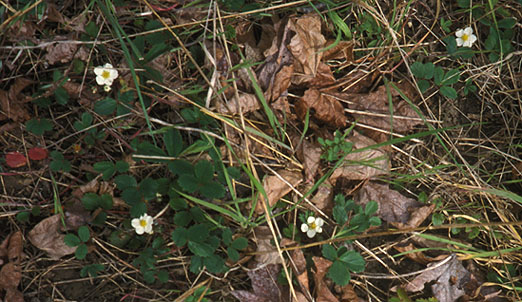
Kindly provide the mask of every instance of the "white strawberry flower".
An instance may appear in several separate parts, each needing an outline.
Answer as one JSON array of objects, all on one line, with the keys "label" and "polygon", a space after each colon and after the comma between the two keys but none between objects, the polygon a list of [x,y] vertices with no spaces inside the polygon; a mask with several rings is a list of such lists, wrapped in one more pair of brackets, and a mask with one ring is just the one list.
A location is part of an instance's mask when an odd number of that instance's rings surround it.
[{"label": "white strawberry flower", "polygon": [[305,232],[309,238],[313,238],[316,234],[317,233],[321,233],[322,231],[322,227],[325,221],[321,218],[316,218],[310,215],[307,219],[307,223],[303,223],[301,226],[301,230],[304,234]]},{"label": "white strawberry flower", "polygon": [[94,72],[96,75],[96,81],[98,85],[111,86],[113,82],[118,76],[118,71],[109,63],[107,63],[103,66],[96,67],[94,68]]},{"label": "white strawberry flower", "polygon": [[144,233],[152,234],[153,232],[152,228],[153,222],[153,218],[146,214],[144,214],[138,218],[132,219],[131,224],[135,229],[135,230],[138,235],[142,235]]},{"label": "white strawberry flower", "polygon": [[456,34],[457,39],[456,37],[457,46],[460,47],[460,46],[467,47],[472,47],[472,45],[476,40],[477,42],[477,37],[473,34],[473,30],[470,26],[466,28],[457,30],[455,34]]}]

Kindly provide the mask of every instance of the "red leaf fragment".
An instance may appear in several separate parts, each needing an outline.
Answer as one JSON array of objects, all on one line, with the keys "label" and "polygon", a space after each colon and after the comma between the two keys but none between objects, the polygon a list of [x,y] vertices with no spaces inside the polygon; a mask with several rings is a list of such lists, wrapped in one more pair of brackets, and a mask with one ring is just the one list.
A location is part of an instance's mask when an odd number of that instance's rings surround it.
[{"label": "red leaf fragment", "polygon": [[10,168],[17,168],[25,166],[27,164],[27,160],[25,156],[19,152],[10,152],[5,155],[6,163]]},{"label": "red leaf fragment", "polygon": [[28,150],[28,155],[29,159],[37,161],[40,160],[46,159],[48,156],[48,152],[46,149],[38,147],[34,147]]}]

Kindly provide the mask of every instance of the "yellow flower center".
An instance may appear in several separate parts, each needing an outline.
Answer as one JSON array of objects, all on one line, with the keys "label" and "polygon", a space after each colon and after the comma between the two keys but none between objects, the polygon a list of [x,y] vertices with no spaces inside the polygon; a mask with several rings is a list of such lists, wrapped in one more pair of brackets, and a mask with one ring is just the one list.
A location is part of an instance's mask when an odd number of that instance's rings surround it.
[{"label": "yellow flower center", "polygon": [[110,72],[106,70],[103,71],[101,76],[105,79],[108,79],[110,76]]},{"label": "yellow flower center", "polygon": [[145,227],[147,224],[146,220],[142,219],[140,221],[140,226]]},{"label": "yellow flower center", "polygon": [[314,221],[313,223],[309,224],[309,226],[311,229],[315,229],[317,226]]},{"label": "yellow flower center", "polygon": [[463,34],[461,38],[463,41],[467,41],[469,37],[467,34]]}]

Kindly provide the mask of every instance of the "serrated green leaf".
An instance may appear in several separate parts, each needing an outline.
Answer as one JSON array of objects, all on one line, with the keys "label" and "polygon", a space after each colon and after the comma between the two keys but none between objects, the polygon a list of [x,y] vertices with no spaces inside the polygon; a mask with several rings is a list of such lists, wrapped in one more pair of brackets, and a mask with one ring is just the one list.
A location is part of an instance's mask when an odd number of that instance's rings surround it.
[{"label": "serrated green leaf", "polygon": [[351,271],[356,273],[361,272],[364,270],[366,264],[364,259],[358,252],[351,250],[345,252],[339,256],[339,260],[346,264],[347,268]]},{"label": "serrated green leaf", "polygon": [[147,212],[147,206],[143,201],[142,203],[141,201],[136,203],[131,206],[130,213],[131,217],[135,218],[139,217]]},{"label": "serrated green leaf", "polygon": [[422,93],[426,92],[429,87],[430,87],[430,83],[426,80],[419,80],[417,83],[419,87],[420,92]]},{"label": "serrated green leaf", "polygon": [[228,247],[227,250],[227,254],[230,260],[234,262],[236,262],[238,261],[240,256],[239,252],[235,249],[231,247]]},{"label": "serrated green leaf", "polygon": [[103,177],[102,176],[103,180],[107,180],[111,178],[115,173],[115,167],[113,163],[108,161],[101,161],[103,162],[98,162],[93,165],[94,170],[100,173],[102,173]]},{"label": "serrated green leaf", "polygon": [[185,191],[189,193],[193,193],[197,191],[199,187],[198,184],[199,184],[197,179],[192,175],[188,174],[184,174],[179,177],[178,182],[179,186]]},{"label": "serrated green leaf", "polygon": [[232,236],[233,234],[230,228],[225,228],[222,233],[222,238],[223,242],[226,246],[230,246],[230,245],[232,241]]},{"label": "serrated green leaf", "polygon": [[330,244],[326,244],[322,246],[322,253],[325,258],[331,261],[334,261],[337,257],[337,252],[335,248],[331,245]]},{"label": "serrated green leaf", "polygon": [[115,164],[115,170],[116,168],[117,172],[122,173],[127,172],[129,169],[129,164],[127,162],[123,161],[117,161]]},{"label": "serrated green leaf", "polygon": [[434,73],[434,81],[436,85],[440,86],[444,78],[444,70],[440,67],[436,67]]},{"label": "serrated green leaf", "polygon": [[186,228],[182,227],[177,227],[171,234],[171,238],[177,247],[181,247],[185,245],[187,243],[189,236],[189,232]]},{"label": "serrated green leaf", "polygon": [[203,259],[203,262],[208,271],[211,273],[217,274],[226,271],[225,262],[225,260],[221,257],[215,254],[212,254],[212,255]]},{"label": "serrated green leaf", "polygon": [[196,177],[200,183],[206,183],[212,180],[214,176],[214,168],[212,164],[209,161],[205,160],[200,160],[194,167],[194,172]]},{"label": "serrated green leaf", "polygon": [[87,226],[80,226],[78,229],[78,236],[82,242],[86,242],[89,240],[90,236],[90,232]]},{"label": "serrated green leaf", "polygon": [[113,200],[111,195],[109,194],[104,194],[100,197],[99,202],[99,206],[104,209],[107,210],[113,209],[112,208],[113,204]]},{"label": "serrated green leaf", "polygon": [[337,260],[333,262],[328,271],[327,276],[334,281],[334,283],[340,286],[344,286],[348,284],[351,278],[350,272],[348,270],[346,266],[343,262]]},{"label": "serrated green leaf", "polygon": [[208,198],[216,199],[223,198],[225,194],[225,190],[223,185],[215,181],[211,181],[211,182],[205,184],[200,187],[199,189],[202,195]]},{"label": "serrated green leaf", "polygon": [[207,225],[205,224],[197,224],[193,226],[192,226],[188,229],[190,236],[189,240],[199,242],[204,242],[209,236],[209,229]]},{"label": "serrated green leaf", "polygon": [[367,216],[371,216],[377,212],[379,207],[378,203],[374,201],[371,201],[366,204],[364,212]]},{"label": "serrated green leaf", "polygon": [[135,187],[131,187],[124,190],[123,191],[121,195],[122,198],[127,204],[132,205],[137,203],[141,201],[142,197],[140,192]]},{"label": "serrated green leaf", "polygon": [[83,197],[82,198],[82,204],[84,205],[85,209],[90,210],[88,211],[94,210],[99,207],[99,197],[97,194],[93,193],[85,193]]},{"label": "serrated green leaf", "polygon": [[177,212],[174,216],[174,224],[178,226],[184,227],[188,225],[192,220],[192,216],[186,211],[179,211],[181,212]]},{"label": "serrated green leaf", "polygon": [[444,96],[450,99],[456,99],[458,95],[457,94],[456,90],[452,87],[447,86],[443,86],[441,87],[440,88],[440,93]]},{"label": "serrated green leaf", "polygon": [[158,190],[158,184],[154,179],[150,178],[145,178],[140,182],[139,186],[139,190],[143,195],[146,200],[150,200],[156,198],[156,194]]},{"label": "serrated green leaf", "polygon": [[85,259],[86,255],[87,255],[88,249],[86,245],[82,243],[77,248],[75,252],[75,256],[78,260],[82,260]]},{"label": "serrated green leaf", "polygon": [[[137,146],[137,153],[141,155],[156,156],[166,156],[165,152],[163,150],[149,142],[146,141],[141,143]],[[150,162],[166,162],[166,160],[160,159],[144,159],[145,161]]]},{"label": "serrated green leaf", "polygon": [[65,105],[68,103],[69,97],[68,93],[67,92],[64,88],[60,86],[61,87],[56,88],[54,94],[56,102],[61,105]]},{"label": "serrated green leaf", "polygon": [[232,242],[230,246],[237,250],[242,250],[248,247],[248,240],[244,237],[238,237]]},{"label": "serrated green leaf", "polygon": [[516,19],[514,18],[506,18],[498,21],[497,26],[500,28],[508,29],[514,27],[516,23]]},{"label": "serrated green leaf", "polygon": [[165,143],[165,147],[169,156],[176,157],[180,154],[183,148],[183,143],[182,138],[180,132],[176,129],[169,128],[165,133],[163,137],[164,143]]},{"label": "serrated green leaf", "polygon": [[425,74],[424,77],[425,79],[429,79],[433,78],[435,69],[435,65],[431,62],[429,62],[424,64],[424,70]]},{"label": "serrated green leaf", "polygon": [[64,242],[67,246],[71,247],[78,246],[81,242],[81,240],[76,235],[72,234],[66,234],[64,238]]},{"label": "serrated green leaf", "polygon": [[196,274],[200,272],[203,266],[203,260],[201,257],[197,256],[192,256],[194,257],[191,257],[190,265],[189,269],[191,272]]},{"label": "serrated green leaf", "polygon": [[160,270],[157,272],[157,276],[158,280],[162,283],[164,283],[168,282],[169,276],[168,271],[164,270]]},{"label": "serrated green leaf", "polygon": [[179,159],[169,163],[168,167],[171,172],[176,175],[189,174],[193,174],[194,172],[194,166],[189,162],[185,160]]},{"label": "serrated green leaf", "polygon": [[188,246],[189,250],[196,255],[202,257],[208,257],[212,255],[214,251],[214,250],[211,246],[206,243],[202,242],[198,242],[190,240],[189,239]]},{"label": "serrated green leaf", "polygon": [[411,71],[415,77],[420,78],[418,79],[423,79],[425,76],[424,64],[420,62],[414,62],[410,67]]},{"label": "serrated green leaf", "polygon": [[43,118],[40,119],[34,118],[25,123],[26,129],[30,132],[36,135],[43,135],[46,131],[50,131],[53,129],[53,125],[51,121],[49,119]]},{"label": "serrated green leaf", "polygon": [[451,69],[445,74],[443,82],[443,85],[449,86],[453,84],[457,83],[460,77],[460,71],[457,69]]},{"label": "serrated green leaf", "polygon": [[170,207],[174,210],[177,210],[175,211],[186,209],[188,206],[185,200],[181,198],[172,198],[169,202]]},{"label": "serrated green leaf", "polygon": [[332,213],[334,219],[337,224],[341,226],[345,224],[346,223],[348,219],[348,215],[344,207],[339,205],[338,205],[334,207]]},{"label": "serrated green leaf", "polygon": [[136,179],[132,176],[131,175],[123,174],[124,175],[119,175],[115,177],[114,181],[117,186],[118,189],[123,190],[127,189],[128,188],[133,188],[137,187],[137,183]]},{"label": "serrated green leaf", "polygon": [[117,101],[109,97],[95,103],[94,107],[94,111],[99,114],[102,115],[108,115],[112,114],[116,110],[117,102]]}]

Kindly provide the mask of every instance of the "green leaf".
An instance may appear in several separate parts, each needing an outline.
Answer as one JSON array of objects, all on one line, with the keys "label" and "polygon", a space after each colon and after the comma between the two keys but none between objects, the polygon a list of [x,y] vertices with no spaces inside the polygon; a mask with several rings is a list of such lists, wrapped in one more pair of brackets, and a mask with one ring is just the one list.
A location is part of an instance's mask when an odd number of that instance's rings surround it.
[{"label": "green leaf", "polygon": [[183,247],[187,242],[190,235],[189,236],[189,232],[186,228],[182,227],[177,227],[171,234],[171,238],[176,246],[179,247]]},{"label": "green leaf", "polygon": [[205,224],[196,224],[188,229],[190,236],[190,240],[193,241],[199,242],[203,242],[208,238],[209,234],[209,229],[207,225]]},{"label": "green leaf", "polygon": [[182,159],[178,159],[173,161],[168,164],[168,167],[171,172],[176,175],[189,174],[193,174],[194,172],[194,167],[191,163],[187,161]]},{"label": "green leaf", "polygon": [[350,272],[348,270],[345,264],[340,261],[334,261],[330,267],[328,271],[327,276],[333,280],[335,284],[339,285],[340,286],[344,286],[348,284],[351,278]]},{"label": "green leaf", "polygon": [[434,226],[438,226],[443,224],[445,220],[445,216],[441,213],[434,213],[432,216],[432,222]]},{"label": "green leaf", "polygon": [[109,97],[95,103],[94,107],[94,111],[99,114],[102,115],[109,115],[113,113],[116,109],[117,103],[117,101]]},{"label": "green leaf", "polygon": [[184,150],[183,151],[179,156],[193,154],[203,152],[211,148],[213,146],[211,145],[210,145],[208,141],[200,140],[198,140]]},{"label": "green leaf", "polygon": [[242,237],[238,237],[232,242],[230,246],[237,250],[242,250],[246,248],[247,248],[248,244],[248,240],[246,238]]},{"label": "green leaf", "polygon": [[67,246],[72,247],[79,245],[81,242],[77,235],[71,234],[66,234],[64,238],[64,242]]},{"label": "green leaf", "polygon": [[184,199],[180,198],[172,198],[169,202],[170,207],[174,210],[178,211],[179,210],[187,209],[188,207],[187,203]]},{"label": "green leaf", "polygon": [[199,188],[202,195],[208,198],[215,199],[223,198],[225,194],[225,190],[223,185],[215,181],[211,181],[211,182],[205,184]]},{"label": "green leaf", "polygon": [[88,250],[87,246],[86,245],[82,243],[77,248],[75,252],[75,255],[78,260],[81,260],[85,258],[87,254]]},{"label": "green leaf", "polygon": [[415,77],[420,78],[418,79],[423,79],[425,76],[424,64],[420,62],[414,62],[410,67],[411,71]]},{"label": "green leaf", "polygon": [[236,262],[238,261],[240,256],[239,252],[235,249],[231,247],[228,247],[227,250],[227,254],[230,260],[234,262]]},{"label": "green leaf", "polygon": [[[165,152],[163,150],[149,142],[146,141],[141,143],[137,146],[137,153],[141,155],[158,156],[166,156]],[[166,160],[160,159],[144,159],[145,161],[150,162],[166,162]]]},{"label": "green leaf", "polygon": [[174,224],[178,226],[184,227],[188,225],[192,220],[192,216],[186,211],[179,211],[181,212],[177,212],[174,216]]},{"label": "green leaf", "polygon": [[100,264],[89,264],[91,265],[86,265],[81,269],[80,274],[81,277],[86,277],[88,273],[88,275],[94,278],[97,277],[97,273],[105,269],[104,265]]},{"label": "green leaf", "polygon": [[103,174],[102,180],[107,180],[109,179],[115,174],[116,170],[115,171],[115,166],[112,162],[106,161],[101,161],[103,162],[98,162],[93,165],[94,170],[98,172]]},{"label": "green leaf", "polygon": [[364,212],[367,216],[371,216],[375,214],[378,210],[379,206],[377,202],[375,201],[371,201],[366,204]]},{"label": "green leaf", "polygon": [[31,214],[29,213],[31,212],[24,212],[26,211],[17,213],[16,218],[18,221],[24,223],[24,222],[28,222]]},{"label": "green leaf", "polygon": [[137,187],[137,183],[136,179],[132,176],[124,174],[125,175],[119,175],[115,177],[114,181],[117,186],[118,189],[123,190],[127,189],[128,188],[133,188]]},{"label": "green leaf", "polygon": [[422,93],[426,92],[429,87],[430,87],[430,83],[426,80],[419,80],[417,83],[419,87],[420,92]]},{"label": "green leaf", "polygon": [[191,257],[190,265],[189,269],[191,272],[196,274],[200,272],[202,267],[203,267],[203,260],[201,257],[197,256],[192,256],[194,257]]},{"label": "green leaf", "polygon": [[142,197],[140,192],[135,187],[131,187],[124,190],[121,195],[122,198],[127,204],[132,205],[133,205],[141,201]]},{"label": "green leaf", "polygon": [[374,217],[370,217],[369,222],[370,225],[373,226],[380,226],[381,224],[382,223],[380,218],[376,216],[372,216]]},{"label": "green leaf", "polygon": [[68,93],[67,92],[64,88],[60,86],[61,87],[56,88],[54,94],[56,102],[61,105],[65,105],[68,103],[69,97]]},{"label": "green leaf", "polygon": [[232,236],[233,234],[230,228],[225,228],[222,233],[222,238],[223,242],[226,246],[230,246],[230,245],[232,241]]},{"label": "green leaf", "polygon": [[196,178],[198,179],[200,183],[206,183],[212,180],[214,175],[214,168],[210,162],[206,160],[201,160],[194,166],[194,170]]},{"label": "green leaf", "polygon": [[163,137],[164,143],[165,143],[165,147],[169,156],[176,157],[180,154],[183,148],[183,141],[180,133],[177,129],[169,128],[165,133]]},{"label": "green leaf", "polygon": [[96,38],[98,35],[99,28],[98,27],[94,21],[92,21],[88,23],[87,24],[85,27],[85,32],[92,38]]},{"label": "green leaf", "polygon": [[197,191],[198,189],[198,180],[192,175],[188,174],[184,174],[179,177],[178,182],[179,186],[185,191],[189,193],[193,193]]},{"label": "green leaf", "polygon": [[325,258],[331,261],[334,261],[336,258],[337,260],[337,252],[335,248],[331,245],[330,244],[326,244],[322,246],[322,253]]},{"label": "green leaf", "polygon": [[429,79],[433,78],[435,69],[435,65],[431,62],[429,62],[424,64],[424,73],[425,73],[424,77],[425,79]]},{"label": "green leaf", "polygon": [[36,135],[42,135],[47,131],[52,131],[53,127],[51,121],[45,118],[38,119],[34,118],[25,123],[26,129],[30,132]]},{"label": "green leaf", "polygon": [[60,171],[69,172],[71,169],[71,165],[69,161],[65,159],[63,155],[60,152],[56,151],[52,151],[49,156],[53,159],[50,163],[49,166],[52,171]]},{"label": "green leaf", "polygon": [[508,29],[514,27],[516,23],[516,19],[514,18],[506,18],[498,21],[497,26],[500,28]]},{"label": "green leaf", "polygon": [[366,264],[364,259],[358,252],[351,250],[350,251],[346,251],[346,252],[339,256],[339,260],[346,264],[349,270],[356,273],[361,272],[364,270]]},{"label": "green leaf", "polygon": [[128,163],[124,161],[117,161],[115,164],[115,168],[119,173],[123,173],[128,171],[130,167]]},{"label": "green leaf", "polygon": [[348,219],[348,215],[344,207],[345,206],[342,206],[338,205],[334,207],[332,213],[334,219],[337,224],[341,226],[345,224],[346,223]]},{"label": "green leaf", "polygon": [[440,93],[444,96],[450,99],[456,99],[458,95],[457,94],[456,90],[452,87],[446,86],[441,86],[440,89]]},{"label": "green leaf", "polygon": [[224,259],[216,254],[213,254],[203,259],[204,264],[207,269],[210,273],[212,273],[216,274],[224,272],[226,270],[225,263]]},{"label": "green leaf", "polygon": [[154,179],[147,177],[140,182],[139,188],[140,192],[141,192],[146,200],[150,200],[156,198],[156,194],[158,190],[158,184]]},{"label": "green leaf", "polygon": [[99,200],[99,206],[104,209],[106,210],[110,210],[112,208],[113,204],[113,200],[111,195],[106,193],[101,196]]},{"label": "green leaf", "polygon": [[191,252],[198,256],[203,257],[208,257],[212,255],[214,251],[214,250],[211,246],[206,243],[202,242],[190,241],[188,243],[188,247]]},{"label": "green leaf", "polygon": [[449,86],[453,84],[457,83],[460,77],[460,71],[457,69],[452,69],[446,73],[444,77],[443,84],[444,85]]},{"label": "green leaf", "polygon": [[92,222],[94,225],[103,226],[105,224],[107,217],[107,213],[102,211],[98,213]]},{"label": "green leaf", "polygon": [[147,212],[147,205],[143,202],[140,201],[132,205],[130,212],[131,217],[135,218],[139,217]]},{"label": "green leaf", "polygon": [[168,282],[169,276],[168,271],[164,270],[159,270],[156,275],[158,279],[161,283],[165,283]]},{"label": "green leaf", "polygon": [[444,70],[440,67],[436,67],[434,73],[434,81],[436,85],[440,86],[444,78]]},{"label": "green leaf", "polygon": [[87,226],[80,226],[78,229],[78,235],[81,241],[83,242],[87,242],[89,240],[90,236],[90,232]]},{"label": "green leaf", "polygon": [[469,0],[457,0],[457,3],[460,8],[470,8],[470,6],[472,2]]}]

